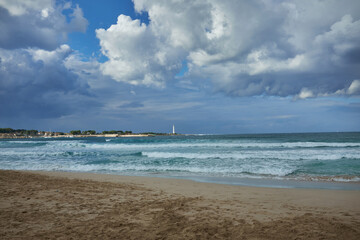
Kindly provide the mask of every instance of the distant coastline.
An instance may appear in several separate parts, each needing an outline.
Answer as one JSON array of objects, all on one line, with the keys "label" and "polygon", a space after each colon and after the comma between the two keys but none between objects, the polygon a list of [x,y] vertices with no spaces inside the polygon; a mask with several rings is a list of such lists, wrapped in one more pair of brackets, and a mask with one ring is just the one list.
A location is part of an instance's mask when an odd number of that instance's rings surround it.
[{"label": "distant coastline", "polygon": [[100,137],[114,138],[119,137],[146,137],[161,136],[180,135],[175,133],[158,133],[152,132],[138,133],[134,133],[131,131],[125,131],[117,130],[105,131],[98,133],[93,130],[82,131],[78,130],[73,130],[68,133],[60,132],[43,131],[33,130],[20,129],[4,128],[0,128],[0,139],[13,139],[36,138],[77,138]]}]

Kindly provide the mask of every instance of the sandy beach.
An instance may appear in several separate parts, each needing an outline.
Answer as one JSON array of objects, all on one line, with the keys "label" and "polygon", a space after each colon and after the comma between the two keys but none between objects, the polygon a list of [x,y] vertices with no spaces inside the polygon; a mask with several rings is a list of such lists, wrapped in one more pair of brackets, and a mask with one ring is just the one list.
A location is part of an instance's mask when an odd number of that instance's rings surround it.
[{"label": "sandy beach", "polygon": [[360,239],[360,191],[305,189],[282,189],[235,186],[195,182],[187,180],[141,177],[135,177],[79,173],[55,172],[21,172],[0,170],[0,239],[7,239]]}]

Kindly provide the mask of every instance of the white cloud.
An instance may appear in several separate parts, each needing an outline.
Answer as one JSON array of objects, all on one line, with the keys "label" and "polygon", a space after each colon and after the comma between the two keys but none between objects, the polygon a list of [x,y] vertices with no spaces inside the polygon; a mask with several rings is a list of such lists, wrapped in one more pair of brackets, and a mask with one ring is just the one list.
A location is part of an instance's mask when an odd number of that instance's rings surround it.
[{"label": "white cloud", "polygon": [[41,10],[41,14],[42,18],[47,18],[49,16],[50,10],[47,8],[45,8]]},{"label": "white cloud", "polygon": [[22,15],[34,10],[37,11],[41,11],[47,9],[51,9],[54,4],[54,0],[0,0],[0,7],[4,7],[5,8],[9,11],[11,15],[13,15],[17,16]]},{"label": "white cloud", "polygon": [[310,90],[306,88],[301,89],[300,93],[295,96],[294,99],[301,99],[317,97],[324,97],[340,95],[347,96],[355,95],[359,95],[360,93],[360,80],[353,80],[349,86],[342,89],[340,89],[334,92],[320,92],[316,94],[315,94]]},{"label": "white cloud", "polygon": [[347,91],[347,94],[360,94],[360,80],[354,80],[349,87]]},{"label": "white cloud", "polygon": [[110,76],[117,81],[131,83],[129,84],[163,87],[166,80],[178,72],[181,67],[181,59],[176,48],[170,48],[164,44],[157,38],[149,27],[137,20],[133,20],[129,17],[124,15],[120,15],[117,20],[117,24],[113,25],[107,29],[97,29],[96,32],[98,39],[99,37],[102,53],[110,59],[101,66],[103,73]]},{"label": "white cloud", "polygon": [[298,95],[298,98],[303,99],[310,98],[314,97],[314,93],[310,90],[305,88],[304,87]]},{"label": "white cloud", "polygon": [[64,44],[65,45],[62,45],[58,48],[53,51],[49,51],[41,49],[31,49],[27,50],[32,56],[35,62],[36,61],[41,61],[46,65],[53,64],[58,62],[66,58],[72,51],[70,47],[68,45]]},{"label": "white cloud", "polygon": [[148,25],[140,24],[139,20],[132,20],[128,17],[120,16],[117,23],[106,30],[100,28],[97,32],[103,52],[110,59],[102,65],[103,72],[116,80],[138,85],[149,85],[162,87],[177,74],[183,60],[187,60],[189,71],[184,78],[210,80],[217,91],[222,91],[228,94],[240,96],[257,95],[300,96],[304,98],[332,94],[349,86],[351,80],[359,78],[360,46],[360,1],[314,1],[310,2],[297,0],[291,1],[243,1],[231,0],[227,1],[215,0],[184,1],[166,0],[134,0],[135,11],[148,13],[150,21]]},{"label": "white cloud", "polygon": [[[64,43],[67,39],[67,34],[74,31],[85,32],[88,24],[87,20],[84,18],[82,10],[79,6],[72,7],[68,2],[61,4],[56,4],[56,2],[52,0],[10,0],[0,0],[0,48],[10,49],[25,48],[39,48],[49,50],[56,49],[59,45]],[[66,9],[70,10],[69,13],[64,13],[65,8]],[[68,22],[67,17],[70,21]]]},{"label": "white cloud", "polygon": [[67,24],[66,27],[67,32],[85,32],[88,25],[88,23],[87,19],[83,16],[83,12],[79,5],[76,5],[75,8],[71,9],[73,10],[71,14],[70,15],[71,20],[70,23]]}]

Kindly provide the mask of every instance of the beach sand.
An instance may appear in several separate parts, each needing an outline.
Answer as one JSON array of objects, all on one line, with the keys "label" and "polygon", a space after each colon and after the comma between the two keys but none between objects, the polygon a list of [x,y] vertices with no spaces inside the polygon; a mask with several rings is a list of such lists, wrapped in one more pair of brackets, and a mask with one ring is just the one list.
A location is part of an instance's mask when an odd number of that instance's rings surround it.
[{"label": "beach sand", "polygon": [[186,180],[77,173],[53,172],[21,172],[0,170],[0,239],[360,239],[360,191],[325,190],[313,189],[282,189],[235,186],[195,182]]}]

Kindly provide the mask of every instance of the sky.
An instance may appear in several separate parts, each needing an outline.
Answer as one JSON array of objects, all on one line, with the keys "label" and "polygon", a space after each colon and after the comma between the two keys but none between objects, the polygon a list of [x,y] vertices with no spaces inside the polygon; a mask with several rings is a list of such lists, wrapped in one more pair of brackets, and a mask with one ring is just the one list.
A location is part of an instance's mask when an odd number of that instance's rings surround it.
[{"label": "sky", "polygon": [[178,133],[201,134],[315,132],[360,131],[360,0],[315,0],[311,1],[295,0],[291,1],[275,0],[116,0],[91,1],[85,0],[0,0],[0,128],[6,127],[57,131],[84,130],[131,130],[135,132],[171,132],[173,123]]}]

